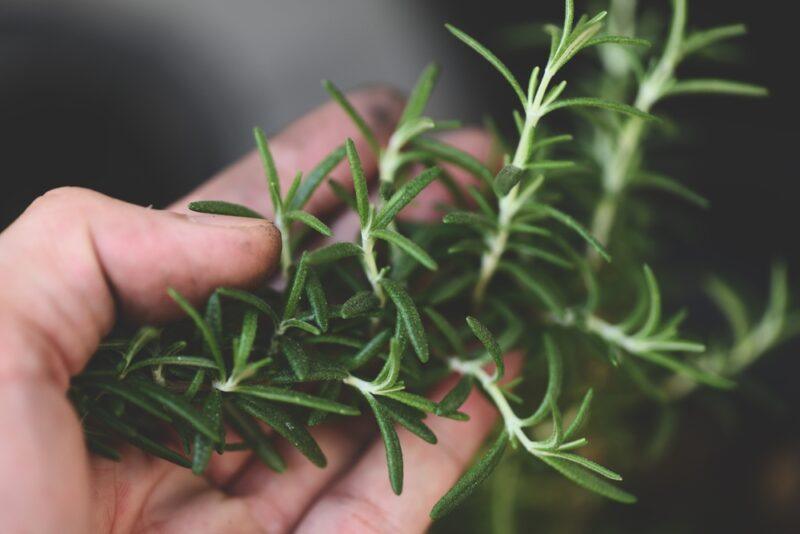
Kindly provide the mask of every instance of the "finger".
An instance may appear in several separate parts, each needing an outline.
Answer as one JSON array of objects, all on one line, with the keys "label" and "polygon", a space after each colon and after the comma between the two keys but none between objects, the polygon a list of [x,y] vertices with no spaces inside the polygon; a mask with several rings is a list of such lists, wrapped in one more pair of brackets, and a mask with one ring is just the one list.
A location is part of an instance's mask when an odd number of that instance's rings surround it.
[{"label": "finger", "polygon": [[6,287],[0,298],[0,307],[5,320],[0,322],[10,335],[3,340],[15,339],[24,345],[8,347],[0,361],[7,376],[11,365],[35,364],[32,357],[24,359],[15,350],[25,347],[25,354],[37,354],[43,357],[60,356],[60,362],[49,359],[43,363],[65,365],[71,375],[79,370],[101,338],[113,324],[117,306],[129,317],[146,321],[160,321],[177,316],[178,308],[165,292],[171,286],[196,303],[219,285],[251,286],[263,280],[276,262],[280,249],[278,231],[266,221],[200,215],[186,216],[134,206],[87,190],[66,188],[52,191],[34,202],[16,222],[0,235],[0,271]]},{"label": "finger", "polygon": [[[382,442],[376,439],[353,469],[332,487],[309,511],[298,526],[297,532],[423,532],[429,524],[429,513],[434,504],[455,482],[470,462],[490,431],[497,417],[497,411],[485,397],[474,391],[461,409],[470,415],[469,422],[459,422],[443,418],[425,419],[439,440],[435,446],[424,442],[404,429],[398,429],[406,467],[403,494],[397,497],[391,490],[387,479],[385,450]],[[518,354],[507,358],[508,378],[513,377],[518,371],[521,360]],[[452,381],[437,388],[434,398],[440,398],[453,385]]]},{"label": "finger", "polygon": [[[0,479],[16,481],[2,486],[0,522],[12,531],[66,531],[65,525],[77,525],[81,532],[90,531],[84,523],[90,509],[87,457],[79,422],[65,395],[69,376],[79,372],[114,321],[117,308],[142,319],[161,320],[176,316],[179,310],[164,294],[170,285],[197,303],[218,285],[250,286],[263,279],[280,254],[278,232],[267,222],[201,217],[195,218],[136,207],[89,191],[69,188],[54,191],[38,200],[0,236],[0,277],[5,285],[0,297],[0,428],[15,429],[4,442],[4,453],[0,458]],[[48,495],[48,506],[39,506],[41,495]],[[22,465],[26,476],[17,476]]]},{"label": "finger", "polygon": [[311,429],[312,434],[329,461],[323,470],[315,466],[298,451],[286,443],[282,443],[281,450],[287,464],[286,473],[277,475],[256,460],[252,461],[237,480],[229,486],[229,491],[247,502],[253,516],[266,532],[290,532],[304,512],[326,487],[351,465],[355,456],[374,435],[374,427],[364,418],[343,423],[339,421]]},{"label": "finger", "polygon": [[[349,137],[354,140],[365,171],[368,175],[374,174],[377,168],[377,159],[364,138],[344,112],[335,102],[328,102],[292,124],[270,140],[270,146],[281,181],[282,191],[286,192],[297,171],[306,173]],[[256,152],[252,152],[173,205],[177,209],[185,209],[188,202],[196,200],[221,200],[243,204],[271,217],[272,207],[268,199],[266,180],[261,162]],[[372,87],[352,92],[347,95],[354,108],[360,113],[381,144],[385,144],[391,134],[403,108],[403,98],[396,92],[385,87]],[[318,188],[306,207],[307,211],[320,215],[328,212],[337,205],[338,201],[330,188],[323,184]],[[331,174],[332,178],[348,187],[352,187],[348,165],[344,160]]]}]

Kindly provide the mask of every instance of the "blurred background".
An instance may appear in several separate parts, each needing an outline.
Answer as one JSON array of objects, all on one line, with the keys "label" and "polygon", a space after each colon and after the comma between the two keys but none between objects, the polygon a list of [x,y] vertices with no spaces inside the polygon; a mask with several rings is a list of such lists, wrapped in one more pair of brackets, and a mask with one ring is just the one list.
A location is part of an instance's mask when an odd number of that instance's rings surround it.
[{"label": "blurred background", "polygon": [[[163,206],[251,149],[251,126],[258,124],[273,132],[326,99],[318,81],[326,76],[345,88],[381,81],[408,90],[427,61],[437,60],[445,69],[432,104],[432,116],[478,123],[489,114],[508,129],[514,97],[499,77],[441,27],[449,20],[487,44],[521,74],[546,58],[534,39],[507,30],[521,23],[559,21],[562,1],[379,0],[0,0],[0,230],[8,224],[39,194],[58,185],[83,185],[138,204]],[[665,222],[655,225],[652,236],[670,245],[659,247],[655,262],[671,266],[673,295],[684,292],[698,324],[714,328],[714,320],[696,295],[703,273],[718,272],[757,303],[764,302],[771,260],[786,259],[795,296],[800,292],[800,252],[796,198],[796,75],[790,48],[792,30],[789,14],[775,13],[780,3],[690,1],[690,27],[700,28],[738,22],[746,22],[752,33],[704,73],[767,85],[772,96],[765,100],[706,97],[678,99],[656,109],[680,125],[662,165],[711,200],[712,208],[705,213],[668,201],[653,204]],[[632,473],[625,484],[641,498],[636,507],[620,507],[590,499],[566,500],[570,518],[554,514],[557,493],[539,496],[514,513],[522,532],[800,532],[800,436],[794,414],[800,400],[796,380],[798,366],[797,343],[789,343],[760,360],[749,375],[763,395],[699,393],[678,407],[680,428],[667,452],[641,472]],[[457,532],[491,530],[490,514],[464,512],[436,529]],[[646,0],[641,5],[666,21],[667,0]],[[587,10],[589,2],[577,2],[579,11]],[[495,490],[494,500],[509,500]]]}]

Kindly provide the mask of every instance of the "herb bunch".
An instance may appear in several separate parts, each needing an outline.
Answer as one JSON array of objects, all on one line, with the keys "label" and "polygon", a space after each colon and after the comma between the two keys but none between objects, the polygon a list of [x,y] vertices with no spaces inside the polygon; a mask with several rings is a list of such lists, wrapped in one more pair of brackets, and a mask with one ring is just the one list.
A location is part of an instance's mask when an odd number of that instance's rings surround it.
[{"label": "herb bunch", "polygon": [[[488,61],[505,78],[519,102],[514,114],[518,136],[513,148],[501,140],[503,164],[496,173],[469,155],[430,135],[457,123],[432,119],[423,114],[440,70],[433,64],[423,70],[395,131],[384,148],[341,91],[329,80],[322,85],[354,122],[379,160],[379,187],[372,197],[353,141],[346,140],[305,177],[298,173],[288,190],[283,192],[265,133],[256,127],[255,140],[264,165],[268,193],[284,245],[280,263],[286,289],[250,292],[219,287],[199,310],[172,289],[170,293],[189,320],[163,328],[143,327],[128,338],[106,341],[69,391],[83,420],[88,444],[94,452],[116,459],[119,440],[203,474],[213,454],[247,448],[278,473],[287,467],[262,427],[266,424],[321,468],[326,456],[307,429],[329,418],[371,414],[385,443],[389,483],[397,495],[403,489],[403,456],[395,426],[399,424],[429,443],[437,443],[425,417],[468,418],[458,410],[475,388],[488,396],[503,421],[487,451],[430,512],[435,519],[453,510],[498,464],[508,446],[541,461],[582,487],[627,504],[636,500],[618,485],[621,475],[577,453],[588,441],[582,434],[595,394],[592,385],[572,384],[583,391],[577,402],[563,403],[565,357],[578,366],[582,355],[569,352],[577,335],[602,346],[611,366],[635,369],[642,383],[681,398],[698,384],[724,389],[734,387],[736,375],[778,341],[786,330],[786,276],[777,268],[769,308],[763,320],[751,328],[733,291],[716,281],[709,288],[734,327],[734,348],[707,353],[704,345],[681,334],[682,314],[666,318],[656,277],[648,265],[609,262],[626,244],[612,239],[616,216],[633,187],[652,186],[704,203],[685,186],[645,169],[644,144],[648,131],[663,123],[650,112],[661,99],[685,93],[708,92],[762,95],[761,87],[715,79],[679,80],[675,72],[682,59],[720,40],[744,33],[738,25],[686,35],[686,0],[674,0],[671,28],[664,49],[646,66],[643,54],[657,47],[626,33],[608,33],[605,12],[576,18],[572,0],[566,0],[562,26],[546,26],[551,48],[544,64],[533,67],[524,86],[496,55],[460,29],[447,25],[449,32]],[[352,174],[353,192],[331,181],[326,182],[358,218],[360,229],[354,240],[309,249],[309,230],[328,238],[333,234],[326,224],[303,209],[330,172],[345,158]],[[456,188],[439,163],[457,165],[479,180],[448,207],[440,225],[401,223],[396,216],[435,180]],[[546,361],[547,381],[539,402],[525,409],[515,389],[520,380],[504,382],[504,353],[520,351],[533,363]],[[618,83],[598,83],[598,94],[569,96],[563,70],[577,54],[600,48],[607,78]],[[561,176],[587,165],[601,178],[588,229],[579,220]],[[577,110],[591,131],[577,161],[552,157],[572,141],[572,135],[546,133],[552,112]],[[614,269],[617,277],[642,287],[641,296],[625,318],[605,304],[603,282]],[[245,206],[211,200],[191,203],[196,212],[264,218]],[[428,387],[454,371],[462,378],[439,403],[424,397]],[[612,29],[631,17],[629,1],[613,13]],[[167,428],[180,439],[180,448],[172,447]],[[621,86],[636,94],[630,105]],[[226,439],[226,429],[233,429],[239,439]]]}]

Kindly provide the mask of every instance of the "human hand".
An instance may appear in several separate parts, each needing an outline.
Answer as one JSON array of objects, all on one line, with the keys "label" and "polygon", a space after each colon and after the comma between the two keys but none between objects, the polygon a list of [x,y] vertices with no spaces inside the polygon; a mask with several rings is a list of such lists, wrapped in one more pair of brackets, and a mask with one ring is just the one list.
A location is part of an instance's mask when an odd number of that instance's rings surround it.
[{"label": "human hand", "polygon": [[[436,418],[429,424],[440,440],[435,447],[413,438],[403,429],[398,429],[408,469],[403,496],[395,497],[386,481],[384,447],[368,426],[359,421],[322,425],[311,430],[329,460],[327,468],[318,470],[290,446],[282,449],[288,468],[281,476],[266,469],[245,450],[214,457],[205,478],[129,447],[119,463],[87,455],[79,421],[66,396],[70,378],[81,370],[116,320],[163,322],[181,314],[165,292],[171,286],[195,303],[203,301],[216,286],[254,287],[262,283],[279,261],[280,235],[270,223],[259,220],[188,214],[184,211],[188,200],[212,198],[240,203],[270,214],[264,177],[256,155],[251,154],[173,206],[174,212],[144,209],[85,190],[66,188],[52,191],[34,202],[16,222],[0,234],[0,423],[4,433],[0,451],[0,524],[11,532],[114,532],[147,531],[241,532],[258,531],[360,532],[423,531],[432,505],[454,482],[490,430],[496,414],[487,401],[474,393],[461,410],[472,416],[468,423]],[[376,173],[375,158],[341,111],[329,103],[296,122],[270,142],[281,176],[288,180],[297,169],[306,171],[348,135],[356,140],[367,173]],[[353,102],[384,142],[403,108],[399,98],[385,89],[368,89],[350,95]],[[432,219],[436,204],[446,199],[447,190],[435,182],[403,215]],[[452,132],[448,141],[482,159],[487,155],[489,142],[478,130]],[[330,216],[336,207],[335,195],[320,187],[306,209],[319,216]],[[342,239],[349,239],[347,216],[336,227]],[[344,165],[332,174],[345,185],[350,181]],[[450,169],[457,181],[470,180],[463,172]],[[450,385],[444,384],[431,394],[438,399]]]}]

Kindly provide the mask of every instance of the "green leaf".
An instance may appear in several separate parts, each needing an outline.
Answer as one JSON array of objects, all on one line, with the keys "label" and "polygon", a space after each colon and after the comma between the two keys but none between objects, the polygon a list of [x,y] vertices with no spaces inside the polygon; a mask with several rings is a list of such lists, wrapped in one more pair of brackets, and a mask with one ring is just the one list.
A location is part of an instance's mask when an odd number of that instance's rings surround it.
[{"label": "green leaf", "polygon": [[269,144],[266,136],[264,132],[261,128],[257,127],[254,130],[254,135],[266,176],[271,200],[275,214],[279,214],[283,209],[283,205],[281,195],[280,181],[272,154],[269,148]]},{"label": "green leaf", "polygon": [[458,296],[473,285],[478,277],[476,272],[472,271],[468,271],[458,276],[448,276],[439,282],[440,285],[431,288],[426,295],[429,305],[438,305],[453,299]]},{"label": "green leaf", "polygon": [[509,226],[512,231],[522,233],[534,235],[538,235],[546,237],[550,237],[553,233],[544,228],[524,223],[513,223]]},{"label": "green leaf", "polygon": [[617,473],[597,463],[578,455],[569,453],[559,452],[546,454],[549,457],[554,457],[571,462],[611,480],[617,481],[621,481],[622,477]]},{"label": "green leaf", "polygon": [[446,224],[458,224],[471,226],[481,231],[494,230],[496,227],[496,223],[487,217],[478,213],[463,211],[453,211],[443,216],[443,222]]},{"label": "green leaf", "polygon": [[295,447],[315,465],[321,468],[326,466],[327,460],[318,445],[305,426],[296,421],[286,412],[269,402],[256,402],[246,397],[237,397],[235,401],[238,407],[246,413],[266,423]]},{"label": "green leaf", "polygon": [[489,204],[486,198],[481,191],[479,191],[474,185],[469,185],[467,188],[467,192],[474,201],[482,213],[485,217],[493,218],[497,216],[496,212]]},{"label": "green leaf", "polygon": [[587,41],[583,48],[587,48],[593,46],[608,44],[612,44],[626,46],[636,46],[648,48],[652,45],[647,39],[636,38],[618,35],[606,35],[604,36],[595,37]]},{"label": "green leaf", "polygon": [[355,212],[359,211],[358,210],[355,200],[350,192],[343,186],[338,182],[332,179],[328,179],[328,184],[332,191],[339,200],[344,204]]},{"label": "green leaf", "polygon": [[468,354],[459,334],[449,321],[442,315],[433,308],[428,307],[424,309],[428,316],[437,328],[444,336],[457,355],[463,356]]},{"label": "green leaf", "polygon": [[298,305],[304,291],[308,275],[308,267],[306,263],[304,255],[297,267],[284,308],[282,319],[284,321],[294,317]]},{"label": "green leaf", "polygon": [[391,337],[391,332],[388,330],[383,330],[376,335],[354,355],[347,358],[345,364],[348,370],[353,370],[358,369],[380,353],[381,350]]},{"label": "green leaf", "polygon": [[474,380],[471,376],[465,374],[437,405],[436,411],[436,415],[444,415],[456,412],[466,401],[473,388]]},{"label": "green leaf", "polygon": [[498,70],[509,83],[519,99],[522,105],[526,107],[527,101],[526,96],[517,80],[505,64],[484,46],[474,39],[460,30],[449,24],[444,25],[451,33],[483,57]]},{"label": "green leaf", "polygon": [[684,375],[700,383],[713,387],[721,389],[731,389],[737,386],[735,382],[726,378],[702,370],[692,366],[674,357],[652,351],[638,352],[635,354],[645,360]]},{"label": "green leaf", "polygon": [[380,302],[378,298],[375,296],[374,291],[366,290],[357,293],[343,303],[340,309],[340,314],[343,319],[351,318],[366,313],[375,309],[379,306]]},{"label": "green leaf", "polygon": [[315,336],[321,334],[321,331],[314,325],[299,319],[293,318],[282,321],[280,330],[285,332],[292,328],[299,329],[303,331],[311,334]]},{"label": "green leaf", "polygon": [[346,151],[351,171],[355,194],[357,211],[360,219],[361,227],[366,228],[369,223],[369,215],[370,208],[367,183],[359,156],[352,139],[346,139]]},{"label": "green leaf", "polygon": [[612,500],[627,504],[631,504],[636,502],[636,498],[632,495],[620,489],[607,481],[600,478],[572,462],[559,458],[544,456],[538,458],[559,472],[564,476],[579,485],[587,489]]},{"label": "green leaf", "polygon": [[165,388],[157,385],[149,381],[132,377],[128,380],[129,384],[143,394],[158,402],[168,411],[192,426],[194,430],[204,435],[218,444],[222,439],[217,428],[191,405],[183,396],[176,394]]},{"label": "green leaf", "polygon": [[144,394],[131,386],[126,382],[110,379],[95,379],[86,385],[112,394],[140,408],[159,419],[166,422],[172,422],[172,418],[170,415],[158,401],[154,401],[151,397]]},{"label": "green leaf", "polygon": [[291,338],[284,336],[281,340],[281,346],[290,366],[299,379],[304,380],[310,371],[310,360],[300,344]]},{"label": "green leaf", "polygon": [[500,171],[494,179],[493,184],[494,190],[499,197],[504,197],[510,192],[512,188],[518,184],[522,177],[524,172],[523,170],[513,165],[505,165]]},{"label": "green leaf", "polygon": [[563,437],[565,441],[577,434],[584,425],[588,419],[590,414],[591,403],[593,399],[593,389],[590,388],[587,392],[583,399],[574,419],[572,421],[564,433]]},{"label": "green leaf", "polygon": [[318,276],[314,270],[309,269],[306,285],[306,293],[314,315],[315,320],[323,332],[327,331],[329,324],[329,309],[327,299],[321,282]]},{"label": "green leaf", "polygon": [[340,106],[354,123],[373,151],[377,156],[380,152],[380,146],[375,135],[366,122],[347,99],[340,89],[334,85],[330,80],[323,80],[322,86],[329,94]]},{"label": "green leaf", "polygon": [[575,162],[568,160],[540,160],[527,164],[524,168],[534,171],[557,170],[575,167]]},{"label": "green leaf", "polygon": [[257,331],[257,322],[258,316],[255,309],[248,309],[244,314],[241,332],[235,347],[233,362],[234,370],[241,371],[246,365],[249,357],[252,351]]},{"label": "green leaf", "polygon": [[347,369],[343,366],[333,362],[316,360],[311,359],[310,362],[309,371],[303,379],[298,378],[294,371],[287,369],[279,372],[271,376],[271,383],[276,385],[285,384],[294,384],[304,382],[316,382],[330,380],[343,380],[349,376]]},{"label": "green leaf", "polygon": [[580,98],[565,99],[559,100],[548,105],[544,110],[544,114],[547,114],[558,109],[570,107],[589,107],[598,108],[629,115],[648,121],[654,121],[658,120],[655,116],[626,104],[593,97],[578,97]]},{"label": "green leaf", "polygon": [[389,297],[396,306],[404,327],[408,335],[412,345],[420,361],[424,363],[429,359],[429,349],[424,329],[417,309],[413,301],[406,290],[398,283],[389,279],[384,278],[380,280],[381,286],[385,289]]},{"label": "green leaf", "polygon": [[238,393],[272,401],[292,404],[336,414],[350,416],[355,416],[360,414],[359,409],[327,399],[288,389],[257,385],[253,386],[249,386],[241,385],[236,387],[235,392]]},{"label": "green leaf", "polygon": [[504,430],[483,457],[467,470],[451,489],[438,501],[429,514],[432,519],[436,520],[446,515],[458,507],[460,503],[474,492],[477,488],[492,472],[500,462],[508,442],[508,435]]},{"label": "green leaf", "polygon": [[559,316],[563,314],[564,308],[559,298],[548,289],[545,285],[541,283],[533,277],[520,266],[514,263],[500,261],[500,269],[506,272],[510,275],[521,285],[536,295],[549,310]]},{"label": "green leaf", "polygon": [[468,316],[465,320],[475,336],[486,349],[487,353],[490,355],[496,366],[496,369],[493,378],[494,382],[500,380],[503,376],[505,372],[505,367],[501,349],[496,339],[489,329],[474,317]]},{"label": "green leaf", "polygon": [[606,250],[583,226],[570,216],[563,212],[547,205],[537,203],[536,207],[549,216],[557,220],[577,233],[608,262],[611,262],[611,257]]},{"label": "green leaf", "polygon": [[[545,354],[547,359],[548,371],[548,382],[546,391],[540,404],[534,413],[522,421],[522,426],[533,426],[539,424],[550,412],[557,412],[556,403],[560,394],[563,374],[563,362],[557,347],[549,335],[544,335]],[[554,413],[554,419],[558,414]]]},{"label": "green leaf", "polygon": [[263,215],[245,206],[224,201],[195,201],[190,203],[188,207],[191,211],[210,214],[261,219],[266,219]]},{"label": "green leaf", "polygon": [[183,310],[192,320],[202,335],[203,339],[217,366],[218,374],[223,382],[227,377],[227,373],[221,350],[218,343],[209,326],[196,310],[185,298],[172,288],[168,288],[168,294]]},{"label": "green leaf", "polygon": [[299,185],[288,206],[290,210],[298,210],[302,209],[322,182],[344,158],[346,154],[345,146],[341,145],[335,149],[308,173],[304,181]]},{"label": "green leaf", "polygon": [[395,245],[428,269],[434,270],[438,269],[438,265],[428,253],[410,239],[395,231],[387,229],[378,229],[371,232],[374,237],[381,239]]},{"label": "green leaf", "polygon": [[224,407],[225,411],[228,416],[226,419],[247,444],[251,447],[256,456],[267,466],[278,473],[285,471],[286,467],[285,461],[276,450],[270,441],[269,437],[262,431],[258,423],[241,411],[233,403],[225,402]]},{"label": "green leaf", "polygon": [[306,344],[319,344],[338,345],[352,348],[361,349],[365,344],[359,339],[351,337],[336,335],[320,335],[305,339]]},{"label": "green leaf", "polygon": [[744,24],[733,24],[695,32],[684,40],[682,46],[682,51],[683,55],[689,55],[701,49],[727,39],[744,35],[748,32]]},{"label": "green leaf", "polygon": [[124,422],[112,413],[98,406],[94,405],[91,409],[90,415],[95,418],[112,431],[122,437],[127,441],[148,453],[184,467],[191,467],[191,462],[181,455],[171,449],[160,444],[143,435],[134,427]]},{"label": "green leaf", "polygon": [[649,266],[645,265],[643,268],[645,277],[648,297],[648,313],[644,324],[641,329],[637,332],[636,337],[645,337],[653,333],[659,324],[661,313],[661,300],[659,288],[657,282],[653,273]]},{"label": "green leaf", "polygon": [[313,266],[318,265],[335,262],[344,258],[356,256],[360,256],[363,252],[361,248],[354,244],[349,242],[339,242],[309,252],[306,256],[306,261],[309,266]]},{"label": "green leaf", "polygon": [[398,495],[402,494],[403,480],[403,457],[399,438],[393,426],[391,418],[383,406],[370,394],[364,394],[366,399],[374,413],[385,446],[390,483],[393,492]]},{"label": "green leaf", "polygon": [[[219,288],[212,293],[206,304],[205,319],[211,330],[213,335],[218,342],[218,345],[222,346],[223,334],[223,325],[222,308]],[[185,349],[186,343],[184,342],[182,346],[171,353],[163,355],[173,355]]]},{"label": "green leaf", "polygon": [[249,305],[268,316],[276,327],[280,322],[279,318],[271,306],[264,300],[251,293],[239,289],[222,287],[223,288],[218,288],[217,292],[219,295],[239,301]]},{"label": "green leaf", "polygon": [[124,377],[126,370],[136,356],[149,344],[159,339],[161,332],[158,328],[146,326],[139,329],[129,343],[123,356],[122,361],[122,376]]},{"label": "green leaf", "polygon": [[666,176],[650,173],[640,173],[633,182],[634,186],[650,187],[671,193],[688,201],[704,209],[709,207],[709,201],[705,198],[690,189],[679,182]]},{"label": "green leaf", "polygon": [[551,264],[559,267],[563,269],[571,270],[575,267],[570,261],[556,254],[535,246],[530,245],[526,243],[509,243],[506,247],[510,250],[514,250],[522,255],[534,258],[538,258]]},{"label": "green leaf", "polygon": [[441,174],[441,170],[436,167],[432,167],[423,171],[413,179],[407,182],[390,197],[376,217],[373,226],[376,230],[385,228],[393,221],[397,214],[428,186],[435,179]]},{"label": "green leaf", "polygon": [[191,381],[185,390],[183,394],[188,401],[192,401],[198,392],[203,383],[205,379],[205,374],[206,374],[204,369],[198,369],[195,373]]},{"label": "green leaf", "polygon": [[428,102],[431,94],[436,84],[440,71],[439,66],[435,63],[429,63],[421,74],[409,96],[407,103],[401,116],[398,122],[398,128],[409,122],[421,117]]},{"label": "green leaf", "polygon": [[552,145],[566,142],[570,142],[573,140],[573,136],[568,134],[565,134],[544,138],[536,142],[531,145],[531,151],[532,153],[538,150],[541,150]]},{"label": "green leaf", "polygon": [[[192,470],[197,476],[204,473],[213,453],[213,442],[205,436],[201,434],[196,434],[194,439],[192,465]],[[224,430],[221,411],[222,409],[221,394],[218,390],[212,389],[204,402],[202,410],[203,415],[216,427],[222,437]],[[219,442],[224,444],[224,438]]]},{"label": "green leaf", "polygon": [[127,370],[129,373],[145,367],[165,365],[170,365],[194,367],[213,369],[217,368],[216,363],[205,357],[189,356],[178,355],[172,356],[157,357],[141,360],[130,366]]},{"label": "green leaf", "polygon": [[285,214],[285,217],[290,220],[298,221],[315,230],[319,233],[327,237],[331,237],[332,233],[329,227],[312,214],[302,211],[296,210],[298,211],[290,211]]},{"label": "green leaf", "polygon": [[295,177],[292,182],[289,189],[286,194],[284,200],[284,204],[286,209],[288,209],[292,202],[302,181],[302,171],[298,171],[295,175]]},{"label": "green leaf", "polygon": [[[561,49],[566,44],[569,37],[573,32],[574,12],[574,0],[565,0],[565,12],[561,32],[561,41],[558,48]],[[579,26],[581,25],[579,20]]]},{"label": "green leaf", "polygon": [[453,164],[467,171],[491,185],[494,175],[484,164],[469,154],[457,148],[436,139],[425,137],[418,137],[413,140],[412,144],[416,147],[437,160]]},{"label": "green leaf", "polygon": [[[325,381],[322,385],[319,391],[318,397],[331,401],[333,401],[340,396],[342,386],[342,381]],[[328,416],[330,412],[322,410],[316,409],[309,414],[307,424],[309,427],[318,425],[324,421]]]},{"label": "green leaf", "polygon": [[768,90],[762,86],[736,81],[717,79],[693,79],[678,81],[671,85],[666,92],[664,96],[673,96],[697,94],[716,94],[751,97],[764,97],[769,95]]},{"label": "green leaf", "polygon": [[437,444],[437,439],[435,435],[428,426],[423,423],[421,419],[425,414],[391,399],[378,397],[377,400],[392,419],[396,422],[404,427],[412,433],[428,443],[433,444]]},{"label": "green leaf", "polygon": [[373,382],[379,390],[387,390],[397,385],[401,364],[402,353],[405,347],[399,337],[395,337],[390,340],[390,349],[389,354],[381,370]]},{"label": "green leaf", "polygon": [[434,402],[420,395],[419,395],[405,391],[395,391],[393,392],[382,393],[381,397],[387,397],[402,403],[406,405],[426,413],[435,413],[437,406]]}]

